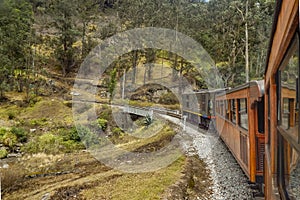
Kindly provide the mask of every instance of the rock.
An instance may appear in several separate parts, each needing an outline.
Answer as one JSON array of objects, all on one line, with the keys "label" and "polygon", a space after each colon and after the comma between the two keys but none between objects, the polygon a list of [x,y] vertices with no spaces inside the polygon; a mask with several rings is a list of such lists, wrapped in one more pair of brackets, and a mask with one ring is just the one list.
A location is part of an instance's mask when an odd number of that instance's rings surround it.
[{"label": "rock", "polygon": [[36,129],[30,129],[30,133],[36,132]]},{"label": "rock", "polygon": [[50,196],[50,193],[47,193],[43,195],[41,199],[42,200],[48,200]]},{"label": "rock", "polygon": [[7,163],[4,163],[0,168],[6,169],[10,167],[9,166]]},{"label": "rock", "polygon": [[75,91],[73,92],[71,92],[70,95],[75,96],[80,96],[81,94]]},{"label": "rock", "polygon": [[7,155],[7,158],[16,157],[21,157],[22,155],[18,153],[11,153]]}]

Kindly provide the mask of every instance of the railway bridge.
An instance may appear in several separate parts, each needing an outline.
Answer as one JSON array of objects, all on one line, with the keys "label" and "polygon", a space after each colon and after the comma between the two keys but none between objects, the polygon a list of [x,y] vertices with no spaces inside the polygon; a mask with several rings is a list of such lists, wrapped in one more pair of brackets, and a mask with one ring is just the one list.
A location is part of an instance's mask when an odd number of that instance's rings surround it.
[{"label": "railway bridge", "polygon": [[150,116],[151,120],[153,117],[153,109],[149,108],[145,107],[147,108],[138,107],[126,106],[123,107],[123,112],[137,115],[147,117],[145,116]]}]

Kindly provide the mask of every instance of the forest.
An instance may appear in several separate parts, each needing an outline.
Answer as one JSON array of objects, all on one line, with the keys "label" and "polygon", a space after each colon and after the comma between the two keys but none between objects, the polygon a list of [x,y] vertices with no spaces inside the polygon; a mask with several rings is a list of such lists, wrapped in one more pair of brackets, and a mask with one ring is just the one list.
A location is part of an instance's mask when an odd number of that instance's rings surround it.
[{"label": "forest", "polygon": [[[41,85],[51,85],[47,79],[50,75],[54,73],[62,77],[74,77],[81,64],[91,50],[103,40],[117,33],[135,28],[150,27],[159,27],[175,30],[188,36],[200,43],[213,59],[222,77],[225,87],[232,87],[251,80],[263,79],[265,63],[273,14],[274,0],[155,0],[150,1],[142,0],[2,0],[0,6],[0,53],[1,57],[0,64],[0,98],[5,100],[5,92],[10,91],[25,92],[28,101],[34,96],[38,95]],[[181,73],[189,79],[194,79],[199,90],[203,87],[202,78],[196,76],[188,70],[191,66],[175,54],[153,49],[148,49],[144,51],[134,51],[123,56],[122,61],[117,63],[117,77],[122,76],[123,69],[134,68],[143,58],[152,62],[160,56],[172,63],[174,74]],[[151,69],[148,75],[151,76]]]},{"label": "forest", "polygon": [[[211,172],[207,164],[196,156],[192,146],[192,137],[183,135],[185,149],[178,156],[177,160],[162,168],[144,173],[126,173],[98,161],[86,148],[106,145],[108,141],[130,153],[139,154],[159,151],[170,144],[181,133],[180,122],[164,120],[158,115],[141,117],[129,115],[134,122],[134,126],[116,117],[115,113],[120,113],[126,117],[123,112],[124,95],[130,106],[155,107],[175,111],[181,110],[179,102],[185,86],[181,81],[183,76],[195,90],[207,89],[206,80],[195,68],[195,64],[176,53],[165,49],[147,48],[129,51],[118,57],[108,66],[98,82],[77,76],[87,60],[99,45],[116,35],[132,30],[153,27],[166,29],[191,38],[203,47],[212,59],[224,83],[224,87],[234,87],[252,80],[263,80],[275,3],[275,0],[0,0],[0,169],[1,191],[5,199],[186,199],[213,199]],[[178,96],[169,88],[161,84],[164,77],[169,77],[171,83],[177,83]],[[130,165],[144,158],[130,159],[125,156],[120,156]],[[96,59],[90,59],[92,64],[100,65],[102,61],[96,54]],[[83,83],[83,90],[76,90],[75,86],[78,79]],[[86,88],[97,88],[97,93],[92,95]],[[112,102],[113,93],[118,93],[120,98]],[[93,101],[85,101],[84,96],[94,96]],[[147,84],[151,79],[155,84]],[[109,148],[106,153],[111,155]],[[224,171],[220,167],[222,176]]]}]

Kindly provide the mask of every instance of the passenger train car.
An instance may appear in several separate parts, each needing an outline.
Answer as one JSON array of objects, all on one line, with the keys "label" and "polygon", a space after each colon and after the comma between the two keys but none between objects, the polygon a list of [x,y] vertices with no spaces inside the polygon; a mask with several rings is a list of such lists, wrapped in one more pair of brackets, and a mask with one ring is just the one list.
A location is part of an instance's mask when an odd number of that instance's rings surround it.
[{"label": "passenger train car", "polygon": [[265,75],[264,81],[253,81],[245,84],[233,89],[226,90],[226,94],[219,91],[211,92],[207,91],[202,91],[194,93],[183,94],[183,116],[186,116],[188,121],[195,124],[200,124],[201,127],[208,128],[211,119],[215,119],[216,124],[216,128],[224,142],[228,147],[251,182],[259,183],[262,187],[264,193],[265,199],[270,200],[282,199],[285,200],[296,200],[300,199],[300,146],[299,105],[300,91],[299,46],[299,0],[277,0],[276,5],[273,25],[267,57]]},{"label": "passenger train car", "polygon": [[300,144],[299,109],[299,79],[300,75],[299,64],[299,0],[279,0],[276,5],[276,9],[273,27],[269,49],[267,57],[267,64],[265,74],[265,159],[264,171],[265,185],[265,199],[300,199]]},{"label": "passenger train car", "polygon": [[263,184],[263,172],[264,150],[264,81],[253,81],[229,90],[225,93],[216,95],[216,128],[225,144],[226,144],[251,182]]},{"label": "passenger train car", "polygon": [[188,122],[195,125],[199,126],[199,127],[204,129],[208,129],[211,121],[215,119],[215,95],[225,90],[221,89],[218,89],[216,90],[202,90],[197,92],[187,93],[182,94],[182,116],[185,116],[187,121]]}]

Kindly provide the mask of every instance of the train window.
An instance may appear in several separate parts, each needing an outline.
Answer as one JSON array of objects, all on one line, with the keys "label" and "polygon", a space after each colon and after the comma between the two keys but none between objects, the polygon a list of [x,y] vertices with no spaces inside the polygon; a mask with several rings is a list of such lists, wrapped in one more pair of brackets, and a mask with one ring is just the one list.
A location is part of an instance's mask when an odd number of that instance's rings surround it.
[{"label": "train window", "polygon": [[281,65],[279,70],[278,85],[278,99],[277,99],[279,108],[278,111],[279,121],[278,134],[278,180],[280,187],[280,192],[282,196],[286,196],[289,199],[300,199],[300,190],[299,192],[300,184],[300,169],[299,152],[300,154],[299,137],[300,132],[299,129],[299,77],[299,41],[298,34],[296,34],[295,38],[291,44]]},{"label": "train window", "polygon": [[231,107],[230,105],[231,111],[230,109],[231,113],[230,111],[231,117],[231,121],[234,123],[236,123],[236,110],[235,99],[231,99],[230,101],[231,103]]},{"label": "train window", "polygon": [[225,110],[226,112],[225,115],[226,113],[225,118],[228,119],[229,119],[229,114],[230,112],[228,104],[229,106],[229,100],[225,100],[224,103],[225,101]]},{"label": "train window", "polygon": [[218,101],[218,106],[217,104],[218,108],[218,114],[222,114],[221,113],[220,101]]},{"label": "train window", "polygon": [[241,99],[238,99],[238,114],[240,128],[241,127],[245,129],[248,130],[248,123],[247,106],[247,99],[245,98]]},{"label": "train window", "polygon": [[288,98],[283,98],[282,105],[283,103],[282,108],[282,112],[281,110],[282,116],[281,123],[282,127],[284,127],[286,129],[290,128],[289,127],[290,119],[290,115],[289,117],[290,113],[289,100]]},{"label": "train window", "polygon": [[299,119],[298,118],[299,108],[298,110],[299,102],[297,92],[298,88],[298,84],[299,78],[298,80],[299,68],[299,58],[298,37],[292,44],[281,66],[280,71],[280,107],[281,105],[280,112],[280,125],[283,130],[297,141],[299,137],[298,124]]},{"label": "train window", "polygon": [[214,114],[213,113],[213,104],[211,100],[208,100],[208,110],[207,114],[210,115]]},{"label": "train window", "polygon": [[288,192],[290,199],[300,199],[300,154],[294,149],[289,146],[287,142],[286,144],[286,148],[289,150],[286,152],[286,156],[289,158],[286,167],[285,165],[286,171],[285,180],[286,188]]},{"label": "train window", "polygon": [[186,101],[186,107],[189,108],[189,101]]},{"label": "train window", "polygon": [[258,128],[258,132],[262,134],[264,134],[265,130],[264,131],[265,126],[264,122],[265,116],[264,101],[264,97],[262,97],[260,102],[259,100],[257,103],[257,112]]}]

